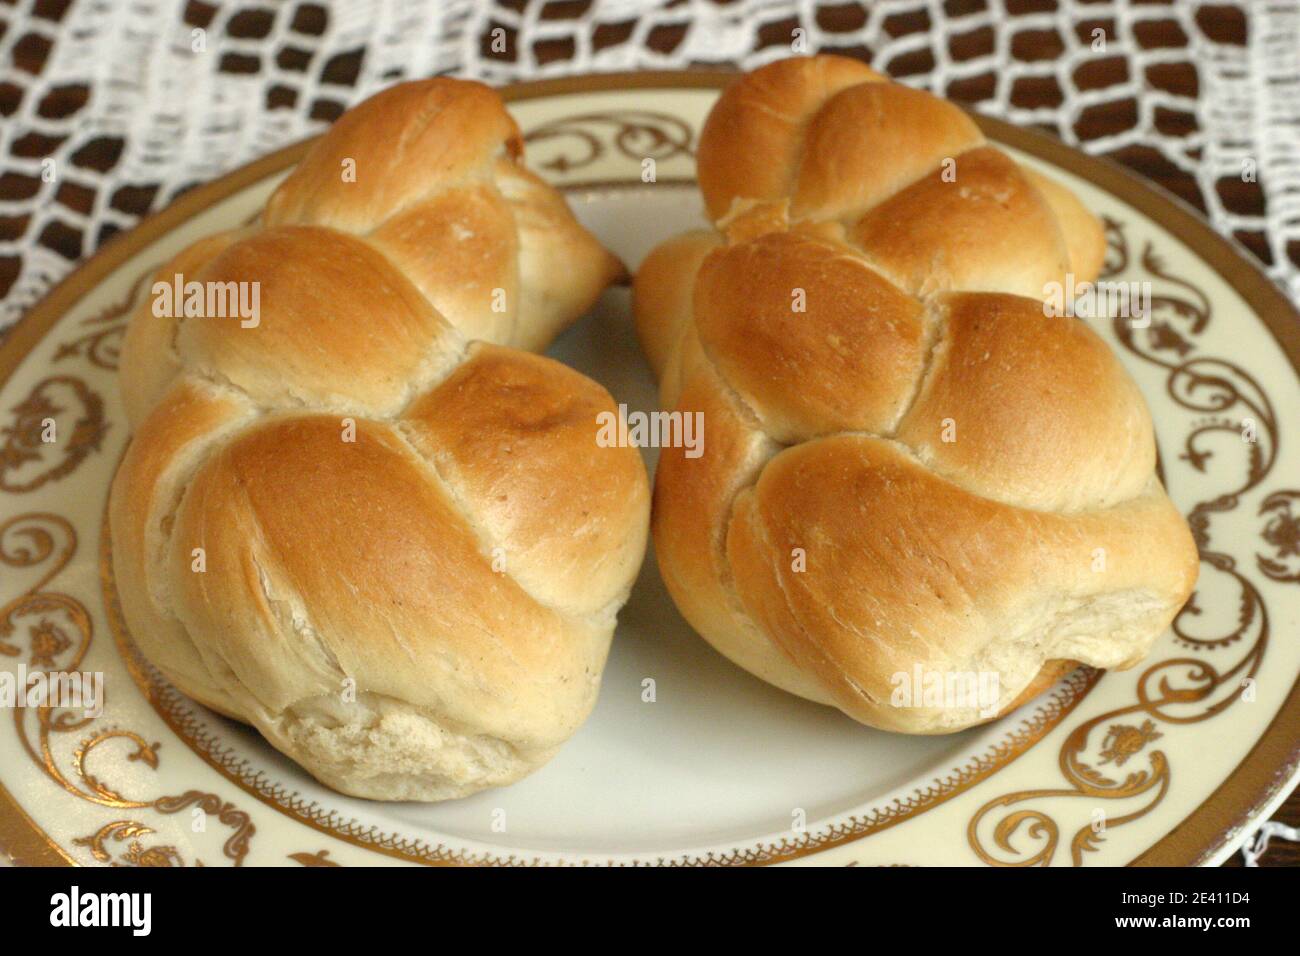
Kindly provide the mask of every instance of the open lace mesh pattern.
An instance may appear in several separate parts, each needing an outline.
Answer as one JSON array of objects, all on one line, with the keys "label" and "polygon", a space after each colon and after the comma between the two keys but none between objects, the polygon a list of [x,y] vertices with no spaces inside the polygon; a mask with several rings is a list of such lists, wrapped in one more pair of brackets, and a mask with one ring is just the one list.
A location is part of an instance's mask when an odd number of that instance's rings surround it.
[{"label": "open lace mesh pattern", "polygon": [[[797,28],[808,52],[835,50],[863,57],[901,81],[969,103],[982,112],[1046,129],[1084,150],[1167,169],[1166,183],[1205,209],[1218,230],[1244,240],[1296,299],[1300,290],[1300,1],[1214,3],[1214,17],[1199,0],[1047,3],[1040,0],[893,0],[863,5],[759,0],[548,0],[368,0],[210,4],[194,0],[0,0],[0,197],[0,329],[7,328],[81,260],[112,236],[195,185],[319,130],[349,106],[396,80],[446,72],[498,83],[585,72],[733,64],[748,68],[788,55]],[[1105,32],[1105,49],[1093,49],[1097,29]]]}]

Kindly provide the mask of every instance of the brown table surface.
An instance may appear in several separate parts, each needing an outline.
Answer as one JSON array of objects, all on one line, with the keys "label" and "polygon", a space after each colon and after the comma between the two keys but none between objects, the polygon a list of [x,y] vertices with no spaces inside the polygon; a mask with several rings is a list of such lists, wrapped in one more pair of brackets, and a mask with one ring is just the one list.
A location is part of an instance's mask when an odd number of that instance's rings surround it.
[{"label": "brown table surface", "polygon": [[[1130,146],[1108,155],[1203,212],[1205,207],[1195,180],[1150,147]],[[1198,25],[1219,42],[1245,43],[1246,22],[1237,8],[1206,6],[1198,14]],[[1126,125],[1131,108],[1121,101],[1088,111],[1075,131],[1085,141]],[[1264,202],[1257,184],[1232,180],[1220,183],[1220,193],[1229,209],[1257,212]],[[819,24],[825,29],[850,31],[861,24],[862,13],[850,4],[825,8],[818,12]],[[1260,862],[1261,866],[1300,866],[1300,844],[1276,839]],[[1160,78],[1161,87],[1173,92],[1194,97],[1198,91],[1198,78],[1195,70],[1172,70]],[[1173,21],[1150,23],[1150,45],[1185,45],[1186,39]],[[1128,67],[1122,58],[1097,63],[1097,86],[1124,79]],[[18,48],[11,68],[38,72],[45,53],[37,48]],[[1273,818],[1293,827],[1300,826],[1300,789],[1296,790]],[[1263,233],[1237,233],[1235,238],[1263,261],[1268,262],[1268,247]],[[1036,94],[1031,87],[1018,102],[1019,106],[1053,105],[1055,93],[1047,88]],[[667,31],[650,35],[649,43],[660,50],[671,51],[683,37]],[[1114,24],[1102,11],[1082,28],[1085,37],[1097,24],[1104,29]],[[927,16],[924,12],[899,17],[899,33],[917,29],[919,24],[906,21]],[[108,168],[115,164],[116,156],[88,157],[84,159],[91,167]],[[357,64],[340,60],[332,69],[354,73]],[[117,150],[112,143],[88,146],[87,152]],[[20,198],[1,181],[0,199]],[[847,46],[841,52],[866,56],[870,52]],[[55,92],[53,96],[82,97],[77,91]],[[545,49],[535,51],[540,61],[552,58]],[[553,59],[564,59],[567,50],[556,48]],[[1225,865],[1242,866],[1239,854]],[[978,90],[972,90],[974,106],[978,107]],[[1294,253],[1300,262],[1300,249]]]}]

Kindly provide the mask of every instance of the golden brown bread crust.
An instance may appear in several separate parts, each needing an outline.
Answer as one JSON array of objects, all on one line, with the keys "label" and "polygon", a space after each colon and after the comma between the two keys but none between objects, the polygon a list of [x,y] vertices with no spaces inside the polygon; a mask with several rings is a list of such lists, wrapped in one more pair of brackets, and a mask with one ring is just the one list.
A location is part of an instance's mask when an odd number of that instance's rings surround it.
[{"label": "golden brown bread crust", "polygon": [[[793,693],[832,704],[863,723],[904,732],[937,733],[969,727],[1022,702],[1073,666],[1126,667],[1141,659],[1191,593],[1198,560],[1189,530],[1154,476],[1155,444],[1149,415],[1135,385],[1106,345],[1082,322],[1044,314],[1049,282],[1095,281],[1105,253],[1101,226],[1068,190],[1020,167],[984,140],[973,123],[951,104],[890,83],[852,60],[816,57],[772,63],[726,90],[705,125],[698,154],[700,187],[717,229],[680,236],[652,252],[635,282],[637,328],[659,374],[664,405],[706,415],[703,455],[664,448],[656,477],[653,529],[658,560],[668,589],[690,623],[719,650],[749,671]],[[894,678],[919,666],[926,674],[997,674],[997,707],[897,705]]]},{"label": "golden brown bread crust", "polygon": [[1038,189],[1052,210],[1066,243],[1070,270],[1078,281],[1092,281],[1100,274],[1104,263],[1106,244],[1100,223],[1075,194],[1059,183],[1029,168],[1021,168],[1023,172]]},{"label": "golden brown bread crust", "polygon": [[656,376],[662,377],[675,347],[691,322],[693,283],[676,281],[680,275],[695,275],[706,256],[721,243],[721,238],[713,230],[695,230],[670,239],[655,247],[641,263],[636,276],[636,294],[633,301],[635,323],[642,348]]},{"label": "golden brown bread crust", "polygon": [[[191,276],[202,282],[258,281],[262,318],[254,329],[230,319],[200,318],[181,321],[175,340],[176,351],[187,371],[223,379],[262,405],[276,407],[297,404],[351,411],[370,409],[392,413],[406,401],[413,383],[435,353],[440,367],[455,358],[446,351],[451,339],[443,334],[446,322],[388,257],[367,242],[337,230],[314,226],[274,226],[229,245]],[[358,357],[365,355],[364,374],[359,374]]]},{"label": "golden brown bread crust", "polygon": [[[540,347],[591,303],[620,267],[573,218],[559,194],[520,166],[518,132],[496,96],[478,84],[436,80],[394,87],[345,115],[272,196],[260,225],[199,241],[158,272],[160,281],[257,282],[261,315],[253,327],[231,317],[154,315],[149,296],[136,307],[125,342],[120,384],[136,432],[114,481],[109,505],[114,564],[124,615],[141,650],[183,692],[231,717],[247,721],[324,783],[351,794],[382,799],[444,799],[511,782],[544,763],[585,718],[593,705],[615,621],[643,559],[650,493],[636,449],[598,445],[599,415],[616,411],[606,390],[567,367],[506,345]],[[345,161],[356,162],[355,183],[339,178]],[[505,311],[492,307],[496,290],[504,291]]]},{"label": "golden brown bread crust", "polygon": [[[538,351],[591,306],[601,292],[624,273],[623,266],[577,222],[560,195],[523,166],[520,133],[495,92],[476,82],[440,78],[394,85],[346,113],[313,147],[269,199],[258,227],[201,239],[159,269],[154,280],[258,283],[263,312],[284,318],[255,336],[236,322],[177,321],[153,315],[148,295],[138,306],[124,346],[123,391],[129,419],[136,426],[182,366],[225,375],[229,369],[261,382],[258,400],[308,402],[333,408],[374,402],[381,391],[395,404],[436,366],[426,350],[436,337],[432,316],[449,322],[466,338]],[[354,354],[378,350],[370,381],[352,379],[346,400],[331,384],[352,376]]]},{"label": "golden brown bread crust", "polygon": [[[623,583],[634,577],[643,558],[646,534],[628,534],[646,522],[647,492],[643,465],[638,455],[613,454],[595,441],[597,417],[615,408],[600,385],[552,359],[479,343],[454,373],[404,411],[400,424],[406,436],[432,463],[487,540],[509,544],[509,571],[539,602],[577,616],[602,614]],[[581,481],[581,494],[571,493],[574,480]]]},{"label": "golden brown bread crust", "polygon": [[[930,468],[983,496],[1027,507],[1068,512],[1106,507],[1140,494],[1155,468],[1155,446],[1150,418],[1137,387],[1106,344],[1082,321],[1065,322],[1045,315],[1039,302],[1016,296],[958,292],[933,300],[938,326],[924,379],[894,432]],[[947,421],[952,421],[951,440],[944,441]]]},{"label": "golden brown bread crust", "polygon": [[726,553],[726,532],[736,495],[754,482],[765,464],[779,449],[719,381],[711,366],[692,378],[675,407],[685,412],[703,414],[707,435],[704,455],[690,460],[678,449],[662,449],[657,473],[652,517],[654,540],[668,546],[670,554],[658,562],[667,587],[686,620],[724,654],[755,675],[793,693],[828,704],[831,699],[760,632],[736,594]]},{"label": "golden brown bread crust", "polygon": [[[523,151],[521,133],[497,94],[485,85],[471,81],[438,78],[394,85],[342,115],[313,147],[266,204],[265,224],[295,223],[327,226],[349,232],[365,232],[428,195],[434,188],[482,177],[485,166],[498,156],[519,157]],[[355,180],[348,181],[340,173],[347,168],[355,169]]]},{"label": "golden brown bread crust", "polygon": [[229,716],[237,716],[239,707],[222,688],[211,680],[201,650],[167,608],[166,582],[151,570],[165,549],[176,503],[169,489],[182,488],[211,445],[251,421],[255,413],[250,403],[238,394],[221,392],[196,379],[179,382],[137,431],[114,478],[109,509],[115,576],[123,612],[144,654],[184,693]]},{"label": "golden brown bread crust", "polygon": [[[892,427],[907,401],[909,386],[919,376],[926,350],[922,305],[881,277],[845,246],[795,232],[772,233],[718,250],[704,261],[695,284],[695,323],[704,353],[758,416],[766,432],[779,442],[795,441],[809,434],[848,430],[877,431]],[[792,290],[802,293],[802,311],[795,311]]]},{"label": "golden brown bread crust", "polygon": [[[913,220],[934,239],[946,217],[954,222],[953,234],[944,236],[944,254],[958,274],[980,272],[980,267],[1011,268],[987,243],[1008,243],[1035,236],[1026,223],[1042,223],[1043,212],[1030,207],[1045,204],[1058,225],[1035,240],[1056,251],[1065,242],[1069,268],[1080,281],[1095,279],[1105,247],[1101,226],[1068,190],[1037,173],[1017,166],[985,141],[975,124],[959,108],[925,93],[893,83],[859,62],[843,57],[825,55],[779,61],[745,75],[724,92],[705,123],[697,152],[698,176],[708,215],[716,222],[750,203],[789,201],[793,219],[854,222],[876,211],[898,223]],[[921,189],[918,184],[949,171],[958,189]],[[951,283],[950,290],[1020,292],[1017,288],[987,288]],[[1000,228],[970,229],[991,214]],[[1005,202],[1013,206],[1004,213],[991,207]],[[963,257],[974,257],[974,267],[963,268]],[[900,240],[899,253],[915,252]],[[1041,260],[1043,249],[1035,248],[1031,258]]]},{"label": "golden brown bread crust", "polygon": [[[119,382],[132,384],[120,388],[128,422],[137,427],[181,369],[182,363],[175,346],[180,320],[173,314],[153,315],[145,298],[136,308],[125,332],[119,363]],[[170,261],[157,269],[150,282],[172,282],[174,275],[195,276],[205,264],[242,236],[249,234],[249,230],[234,230],[203,238],[185,249]]]},{"label": "golden brown bread crust", "polygon": [[983,146],[963,154],[954,170],[960,181],[958,201],[954,202],[954,183],[946,180],[941,166],[867,211],[852,227],[852,240],[880,271],[911,295],[922,296],[950,290],[1004,292],[1038,298],[1047,283],[1061,278],[1070,269],[1069,251],[1055,212],[1014,162],[999,150]]},{"label": "golden brown bread crust", "polygon": [[[1099,667],[1127,666],[1146,652],[1148,638],[1168,625],[1170,596],[1187,594],[1194,581],[1194,559],[1185,523],[1153,478],[1146,493],[1112,508],[1067,515],[1012,507],[973,494],[921,467],[902,445],[879,438],[844,434],[805,442],[779,453],[735,503],[726,549],[741,600],[772,640],[821,680],[845,712],[874,726],[913,732],[941,732],[975,722],[969,709],[896,708],[890,705],[890,678],[921,664],[926,673],[997,673],[1009,700],[1051,659],[1072,658]],[[789,557],[797,547],[806,553],[804,570],[795,570]]]},{"label": "golden brown bread crust", "polygon": [[697,150],[697,175],[710,219],[717,221],[729,212],[734,200],[776,200],[790,195],[803,146],[802,133],[811,116],[836,93],[862,83],[884,81],[884,76],[849,58],[827,56],[788,60],[780,69],[758,70],[744,76],[724,93],[710,113]]},{"label": "golden brown bread crust", "polygon": [[[597,620],[565,615],[535,600],[512,576],[492,570],[494,539],[481,539],[431,465],[387,423],[359,421],[355,444],[342,443],[334,417],[293,415],[261,421],[215,452],[193,478],[178,508],[169,565],[187,565],[194,546],[206,550],[208,571],[176,576],[176,612],[188,631],[233,670],[247,710],[276,730],[297,705],[318,696],[338,697],[345,679],[355,680],[359,691],[395,700],[436,704],[439,722],[510,742],[516,752],[552,751],[585,718],[608,645]],[[603,555],[585,553],[584,564],[597,563]]]},{"label": "golden brown bread crust", "polygon": [[514,315],[507,311],[493,312],[493,289],[502,289],[506,303],[518,301],[520,229],[505,197],[495,185],[483,182],[436,194],[422,202],[407,207],[385,221],[367,237],[440,313],[475,337],[494,342],[511,342]]}]

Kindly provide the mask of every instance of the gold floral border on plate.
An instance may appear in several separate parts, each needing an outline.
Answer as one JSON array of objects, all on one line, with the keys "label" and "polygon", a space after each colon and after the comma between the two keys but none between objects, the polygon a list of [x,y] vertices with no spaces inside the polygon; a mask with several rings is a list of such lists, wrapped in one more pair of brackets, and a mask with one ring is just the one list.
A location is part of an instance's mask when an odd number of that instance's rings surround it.
[{"label": "gold floral border on plate", "polygon": [[[1112,724],[1099,742],[1101,760],[1121,765],[1160,736],[1153,719],[1188,722],[1165,707],[1210,701],[1195,721],[1220,714],[1235,698],[1213,699],[1235,676],[1257,672],[1268,637],[1266,610],[1259,595],[1226,555],[1207,553],[1209,515],[1236,507],[1239,494],[1259,483],[1268,469],[1251,468],[1251,481],[1238,491],[1198,506],[1191,518],[1205,561],[1241,582],[1244,608],[1240,633],[1209,640],[1178,634],[1188,646],[1233,644],[1257,623],[1248,652],[1235,666],[1221,673],[1196,657],[1161,661],[1140,678],[1138,702],[1086,722],[1068,736],[1059,764],[1068,785],[1017,791],[987,802],[971,820],[968,835],[972,848],[987,864],[1022,865],[1050,862],[1060,836],[1052,817],[1029,808],[1011,812],[998,823],[993,836],[998,848],[1010,850],[1009,837],[1022,823],[1044,843],[1041,850],[1021,860],[1000,859],[980,841],[978,828],[985,815],[1045,796],[1086,796],[1094,800],[1152,794],[1150,802],[1136,813],[1109,821],[1113,827],[1151,811],[1167,791],[1170,776],[1163,753],[1152,751],[1150,768],[1115,781],[1082,758],[1093,731],[1109,720],[1145,715],[1142,725]],[[1272,283],[1190,211],[1147,188],[1114,165],[1078,154],[1057,142],[986,118],[978,119],[990,137],[1081,176],[1171,229],[1251,305],[1300,372],[1300,325],[1289,302]],[[1288,727],[1300,726],[1300,684],[1296,683],[1271,725],[1232,776],[1206,802],[1135,863],[1200,862],[1293,777],[1300,751]],[[60,285],[15,328],[0,354],[0,379],[6,380],[64,312],[133,254],[215,203],[293,164],[308,147],[305,143],[286,148],[190,193],[109,245]],[[766,863],[797,857],[875,833],[960,793],[1023,753],[1070,712],[1099,678],[1095,673],[1080,670],[1023,729],[932,788],[866,820],[852,820],[810,838],[681,863]],[[691,128],[664,114],[636,109],[623,117],[593,112],[559,118],[530,131],[532,141],[567,138],[581,147],[575,159],[562,153],[546,165],[563,174],[592,162],[606,145],[589,127],[606,123],[615,131],[609,145],[628,154],[668,157],[690,150]],[[179,696],[136,654],[118,620],[114,635],[132,672],[163,719],[208,763],[266,803],[357,846],[423,862],[522,862],[458,859],[443,848],[414,847],[406,840],[385,846],[325,825],[253,788],[185,728],[167,695]],[[734,76],[728,73],[606,75],[525,84],[502,91],[507,100],[640,88],[719,88]],[[77,783],[53,768],[54,779],[80,796],[169,812],[194,804],[235,828],[225,852],[237,865],[253,832],[246,813],[196,791],[149,801],[125,801],[92,776]],[[0,846],[19,859],[42,863],[71,862],[73,857],[46,837],[0,784]],[[130,841],[120,863],[171,863],[172,847],[144,847],[137,839],[151,832],[145,824],[124,819],[78,840],[101,863],[115,860],[108,843]],[[115,360],[113,337],[121,329],[101,326],[114,316],[100,315],[82,324],[101,324],[60,348],[60,355],[81,354],[103,369]],[[46,482],[72,470],[98,446],[94,395],[81,394],[87,428]],[[1117,326],[1125,347],[1170,369],[1170,395],[1181,378],[1187,398],[1211,377],[1187,363],[1179,367],[1142,354]],[[1173,276],[1161,276],[1185,287],[1190,295],[1163,303],[1193,321],[1208,321],[1208,302],[1195,288]],[[1262,537],[1294,520],[1289,509],[1300,493],[1285,489],[1272,493],[1263,506],[1271,521]],[[1196,687],[1168,693],[1168,680],[1153,694],[1148,683],[1175,665],[1191,669]],[[1280,558],[1259,556],[1260,571],[1278,581],[1300,580],[1281,552]],[[40,387],[76,387],[75,381],[62,377],[42,381],[29,407],[15,409],[21,421],[40,412]],[[1277,435],[1271,408],[1251,406],[1247,389],[1229,385],[1228,405],[1241,401],[1265,415],[1275,448]],[[54,576],[49,573],[38,586],[6,607],[6,626],[24,601],[49,600],[36,592]],[[1093,846],[1083,829],[1070,842],[1075,864]],[[321,853],[290,855],[302,865],[335,865]],[[1127,256],[1120,223],[1111,223],[1112,251]],[[10,527],[43,515],[19,515],[0,529],[0,552]],[[151,746],[137,738],[135,759],[149,760]],[[23,428],[7,429],[10,446],[22,443]],[[569,183],[566,188],[591,188],[605,183]],[[110,620],[116,620],[115,600],[106,600]],[[1196,432],[1187,439],[1187,452],[1195,454]],[[57,716],[39,719],[59,731]],[[0,488],[19,494],[27,487],[7,487],[0,478]],[[112,738],[135,737],[128,732],[113,731]]]}]

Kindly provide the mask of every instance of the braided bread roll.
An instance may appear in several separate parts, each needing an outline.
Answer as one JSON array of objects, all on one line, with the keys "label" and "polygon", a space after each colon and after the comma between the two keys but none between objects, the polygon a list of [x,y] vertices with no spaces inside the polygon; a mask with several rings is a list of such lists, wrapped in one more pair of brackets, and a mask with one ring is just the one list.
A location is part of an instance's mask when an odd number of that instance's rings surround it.
[{"label": "braided bread roll", "polygon": [[[1189,530],[1158,481],[1151,419],[1136,386],[1104,343],[1083,322],[1046,314],[1047,283],[1095,280],[1105,252],[1101,226],[1068,190],[1019,166],[987,141],[962,110],[927,94],[893,83],[852,59],[823,56],[779,62],[746,75],[722,94],[701,134],[697,170],[706,208],[718,228],[680,235],[652,251],[635,278],[638,333],[661,381],[663,405],[704,416],[703,454],[665,448],[656,475],[653,536],[663,578],[686,619],[720,652],[762,679],[875,727],[918,734],[957,731],[1021,704],[1080,662],[1103,668],[1128,668],[1142,658],[1192,592],[1198,558]],[[997,674],[997,707],[919,700],[914,674],[942,678]]]},{"label": "braided bread roll", "polygon": [[223,714],[246,721],[325,784],[352,795],[395,800],[441,800],[512,782],[544,763],[584,720],[593,705],[616,619],[640,565],[648,532],[649,492],[643,465],[635,449],[599,446],[597,416],[616,407],[604,389],[568,367],[517,348],[540,348],[588,307],[622,267],[575,221],[561,197],[522,166],[520,133],[496,94],[478,83],[439,79],[391,87],[343,116],[274,192],[256,225],[200,240],[158,271],[159,281],[258,282],[261,320],[254,326],[210,315],[156,316],[147,296],[131,318],[121,362],[121,388],[135,434],[111,489],[113,561],[123,612],[140,650],[183,692]]}]

